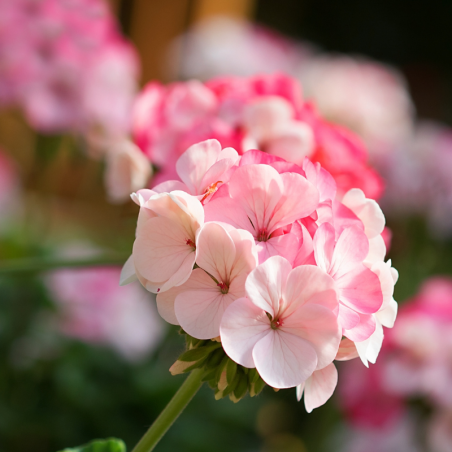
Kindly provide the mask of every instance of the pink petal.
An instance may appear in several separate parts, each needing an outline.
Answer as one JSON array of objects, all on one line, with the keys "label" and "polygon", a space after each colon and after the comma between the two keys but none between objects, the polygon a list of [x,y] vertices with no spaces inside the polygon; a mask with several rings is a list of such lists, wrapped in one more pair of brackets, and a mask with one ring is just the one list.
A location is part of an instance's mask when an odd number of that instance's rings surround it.
[{"label": "pink petal", "polygon": [[388,328],[393,328],[397,315],[398,310],[398,306],[397,302],[392,298],[391,301],[382,309],[376,313],[377,318],[380,323],[384,326]]},{"label": "pink petal", "polygon": [[307,179],[300,175],[295,173],[284,173],[280,175],[284,185],[284,190],[271,222],[269,224],[269,229],[273,230],[291,223],[298,219],[303,218],[311,214],[315,210],[318,205],[319,199],[318,191]]},{"label": "pink petal", "polygon": [[368,338],[364,341],[355,343],[358,353],[364,365],[368,368],[368,362],[375,364],[376,361],[382,346],[384,336],[383,329],[382,325],[377,321],[374,333]]},{"label": "pink petal", "polygon": [[315,149],[314,142],[314,136],[312,130],[307,124],[295,121],[290,121],[278,128],[265,142],[265,150],[270,154],[275,155],[295,164],[301,165],[306,157],[310,157]]},{"label": "pink petal", "polygon": [[363,261],[368,254],[369,248],[369,244],[366,234],[358,228],[353,226],[343,230],[337,241],[332,258],[332,264],[329,273],[335,280],[346,274],[359,263]]},{"label": "pink petal", "polygon": [[340,361],[346,361],[354,359],[358,357],[359,356],[354,342],[347,338],[343,338],[341,341],[335,360]]},{"label": "pink petal", "polygon": [[320,268],[326,272],[330,271],[335,244],[335,231],[333,226],[327,223],[324,223],[319,227],[315,233],[313,241],[315,260],[317,264]]},{"label": "pink petal", "polygon": [[360,263],[355,268],[336,280],[336,286],[339,296],[340,302],[349,307],[363,314],[369,314],[377,312],[383,304],[383,296],[379,277],[369,269]]},{"label": "pink petal", "polygon": [[170,288],[170,289],[164,292],[159,292],[156,298],[158,310],[161,316],[168,322],[172,324],[179,325],[179,321],[177,319],[174,306],[176,297],[182,292],[193,290],[208,290],[212,287],[211,282],[214,282],[202,269],[195,269],[188,280],[184,284]]},{"label": "pink petal", "polygon": [[269,257],[276,256],[281,256],[288,260],[292,264],[299,248],[299,243],[298,238],[293,234],[289,233],[276,237],[272,237],[265,242],[257,242],[257,248],[259,259],[259,263],[265,262]]},{"label": "pink petal", "polygon": [[328,274],[316,266],[310,265],[304,265],[295,268],[289,273],[284,294],[284,299],[287,306],[285,310],[285,317],[291,314],[294,310],[307,303],[314,302],[327,308],[333,312],[338,306],[337,296],[335,290],[335,282]]},{"label": "pink petal", "polygon": [[286,284],[287,278],[292,268],[289,262],[281,256],[272,256],[265,262],[254,269],[249,275],[246,281],[245,286],[247,294],[250,299],[255,305],[274,316],[279,312],[280,306],[280,301],[282,299]]},{"label": "pink petal", "polygon": [[326,200],[334,200],[336,196],[336,183],[334,179],[329,172],[322,168],[320,164],[311,162],[307,157],[303,163],[303,170],[305,171],[307,180],[313,184],[319,191],[320,196],[319,201],[322,202]]},{"label": "pink petal", "polygon": [[255,368],[252,352],[257,342],[265,336],[271,331],[270,322],[265,312],[246,298],[240,298],[231,304],[224,312],[220,327],[220,334],[223,348],[230,358],[239,364],[249,368]]},{"label": "pink petal", "polygon": [[153,187],[153,191],[156,193],[168,193],[176,190],[183,191],[184,191],[191,194],[196,194],[194,193],[190,193],[190,191],[186,184],[180,181],[174,180],[170,180],[161,183]]},{"label": "pink petal", "polygon": [[[224,222],[238,229],[243,229],[249,231],[253,236],[256,232],[247,214],[246,210],[242,209],[238,206],[236,201],[227,196],[221,196],[224,191],[222,187],[228,187],[224,184],[217,192],[210,202],[204,206],[205,218],[205,222]],[[216,195],[220,193],[220,197]]]},{"label": "pink petal", "polygon": [[186,287],[182,289],[176,297],[174,306],[177,319],[184,330],[190,335],[199,339],[210,339],[216,337],[220,334],[220,323],[223,315],[226,309],[235,299],[232,294],[222,294],[215,281],[201,269],[196,269],[193,273]]},{"label": "pink petal", "polygon": [[236,291],[240,286],[239,290],[243,290],[243,294],[238,298],[245,296],[244,287],[245,281],[249,273],[257,266],[258,262],[257,250],[253,236],[247,231],[239,229],[233,229],[228,232],[235,245],[236,253],[234,262],[230,271],[230,291]]},{"label": "pink petal", "polygon": [[341,338],[341,331],[335,315],[328,309],[322,306],[309,303],[299,308],[288,317],[283,317],[282,325],[279,330],[295,335],[304,339],[313,347],[316,352],[317,358],[317,368],[323,368],[333,361],[337,353]]},{"label": "pink petal", "polygon": [[376,237],[382,233],[385,225],[385,217],[378,203],[372,199],[367,199],[364,194],[363,191],[357,188],[353,188],[346,193],[342,199],[342,203],[353,211],[363,223],[365,232],[369,239]]},{"label": "pink petal", "polygon": [[[231,179],[229,185],[230,196],[236,201],[238,209],[243,210],[255,229],[256,233],[264,229],[268,229],[269,235],[273,230],[268,224],[273,218],[275,209],[280,201],[284,188],[283,181],[277,171],[271,167],[266,165],[246,165],[238,168]],[[212,200],[210,204],[216,200]]]},{"label": "pink petal", "polygon": [[223,227],[215,223],[206,223],[199,233],[196,244],[197,245],[196,254],[197,252],[196,261],[197,265],[218,280],[219,283],[223,282],[228,284],[231,269],[235,259],[236,249],[233,241]]},{"label": "pink petal", "polygon": [[369,252],[365,260],[366,264],[372,264],[379,261],[384,261],[386,253],[386,246],[383,237],[379,235],[369,240]]},{"label": "pink petal", "polygon": [[353,328],[348,330],[344,330],[343,334],[348,338],[354,342],[361,342],[369,338],[374,332],[376,328],[376,323],[374,315],[368,315],[360,314],[360,322],[357,326]]},{"label": "pink petal", "polygon": [[296,255],[293,266],[296,267],[300,265],[315,265],[314,249],[313,240],[307,229],[304,225],[297,221],[292,224],[291,232],[297,235],[299,239],[300,246]]},{"label": "pink petal", "polygon": [[253,350],[253,357],[255,365],[262,379],[269,385],[275,388],[286,388],[295,387],[310,376],[315,369],[317,364],[317,356],[315,350],[311,344],[302,338],[280,330],[270,330],[270,332],[257,342]]},{"label": "pink petal", "polygon": [[241,158],[239,165],[241,166],[255,164],[263,164],[270,165],[276,162],[283,162],[285,163],[284,159],[263,152],[256,149],[252,149],[244,153]]},{"label": "pink petal", "polygon": [[342,328],[348,330],[353,328],[358,325],[360,321],[360,317],[358,313],[352,309],[342,304],[339,304],[339,308],[338,321]]},{"label": "pink petal", "polygon": [[216,162],[217,158],[221,151],[221,145],[217,140],[211,139],[193,145],[183,153],[176,163],[176,169],[179,176],[193,194],[201,194],[201,182],[208,169]]},{"label": "pink petal", "polygon": [[310,413],[314,409],[326,403],[326,402],[332,395],[337,385],[338,377],[338,373],[335,366],[332,362],[331,364],[320,370],[315,371],[310,378],[306,381],[304,391],[304,401],[307,413]]},{"label": "pink petal", "polygon": [[141,232],[135,240],[133,249],[134,263],[136,269],[142,277],[149,281],[158,282],[162,281],[166,283],[160,287],[161,291],[166,290],[175,285],[181,284],[187,280],[191,273],[195,260],[195,254],[193,248],[185,242],[189,237],[183,225],[162,217],[149,219],[146,226],[147,233]]},{"label": "pink petal", "polygon": [[135,268],[133,260],[133,255],[131,255],[127,260],[123,267],[121,271],[119,285],[122,286],[126,285],[136,280],[137,278],[135,270]]}]

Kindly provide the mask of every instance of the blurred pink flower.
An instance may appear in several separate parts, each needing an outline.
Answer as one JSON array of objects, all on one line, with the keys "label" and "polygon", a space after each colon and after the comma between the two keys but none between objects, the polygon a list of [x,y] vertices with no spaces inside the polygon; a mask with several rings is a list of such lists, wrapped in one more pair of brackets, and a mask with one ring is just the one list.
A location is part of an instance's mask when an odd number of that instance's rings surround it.
[{"label": "blurred pink flower", "polygon": [[406,397],[424,397],[437,406],[452,407],[452,391],[450,385],[452,377],[452,280],[445,277],[434,277],[424,283],[418,295],[404,306],[400,311],[397,327],[391,331],[388,336],[391,353],[388,358],[385,367],[385,383],[388,390]]},{"label": "blurred pink flower", "polygon": [[130,110],[137,84],[138,64],[136,55],[130,44],[121,36],[107,3],[102,0],[0,0],[2,15],[0,19],[0,105],[13,104],[22,107],[32,126],[43,132],[85,131],[91,127],[101,127],[109,133],[128,133]]},{"label": "blurred pink flower", "polygon": [[242,154],[257,149],[302,166],[305,157],[318,162],[335,177],[339,198],[352,188],[361,188],[368,198],[376,199],[382,195],[383,183],[377,172],[368,165],[366,147],[353,133],[323,120],[313,106],[304,102],[299,83],[294,79],[281,74],[246,77],[221,77],[204,83],[193,81],[173,83],[166,87],[154,82],[147,85],[136,100],[133,115],[133,135],[136,143],[158,169],[153,184],[177,179],[175,165],[181,154],[192,145],[206,139],[217,139],[223,148],[232,147]]},{"label": "blurred pink flower", "polygon": [[433,233],[440,237],[452,236],[452,129],[438,123],[423,121],[417,125],[414,135],[388,157],[382,167],[382,172],[388,185],[388,195],[382,201],[384,208],[394,216],[412,214],[417,214],[425,217]]},{"label": "blurred pink flower", "polygon": [[372,156],[378,161],[379,155],[392,152],[395,146],[400,144],[409,137],[413,129],[414,113],[414,108],[403,76],[393,68],[364,58],[354,58],[341,55],[318,54],[299,66],[299,75],[305,89],[306,98],[313,100],[322,115],[330,121],[343,125],[356,133],[365,141]]},{"label": "blurred pink flower", "polygon": [[57,319],[59,328],[64,334],[91,343],[105,344],[111,346],[128,359],[133,360],[142,359],[158,346],[164,331],[163,324],[148,293],[137,283],[124,287],[118,285],[120,269],[107,267],[88,269],[67,269],[55,271],[50,274],[47,280],[48,287],[58,307]]}]

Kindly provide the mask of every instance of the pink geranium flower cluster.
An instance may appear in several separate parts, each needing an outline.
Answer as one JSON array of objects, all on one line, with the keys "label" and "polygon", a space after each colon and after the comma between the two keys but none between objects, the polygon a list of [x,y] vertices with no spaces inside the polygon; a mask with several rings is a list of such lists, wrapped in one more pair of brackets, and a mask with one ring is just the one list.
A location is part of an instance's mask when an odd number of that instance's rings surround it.
[{"label": "pink geranium flower cluster", "polygon": [[149,83],[136,100],[133,116],[133,132],[135,141],[159,171],[153,183],[158,183],[176,178],[175,164],[179,157],[189,146],[206,139],[217,139],[225,147],[232,146],[241,156],[251,149],[259,149],[273,156],[278,157],[301,166],[306,156],[321,164],[335,178],[339,196],[343,196],[350,188],[360,188],[368,198],[376,199],[382,194],[383,184],[378,174],[368,165],[366,148],[357,136],[345,128],[329,123],[319,115],[313,105],[303,100],[300,86],[296,79],[283,75],[260,75],[246,78],[230,77],[217,78],[204,83],[196,81],[178,82],[165,87],[157,82]]},{"label": "pink geranium flower cluster", "polygon": [[[414,431],[416,428],[424,437],[429,451],[444,452],[452,449],[451,423],[452,419],[452,392],[450,384],[452,377],[452,279],[445,277],[433,277],[423,283],[418,294],[401,308],[397,323],[387,336],[378,364],[364,371],[355,363],[348,363],[343,369],[343,378],[339,386],[340,404],[350,423],[356,428],[365,432],[386,436],[394,427],[409,422],[412,426],[411,439],[416,438]],[[412,405],[408,402],[421,399],[430,409],[427,417],[418,417],[416,411],[420,404]]]},{"label": "pink geranium flower cluster", "polygon": [[76,131],[84,130],[92,125],[104,128],[111,132],[128,131],[131,104],[137,87],[138,63],[134,49],[121,35],[106,1],[100,0],[0,0],[0,105],[15,105],[22,108],[32,126],[39,130],[47,132]]},{"label": "pink geranium flower cluster", "polygon": [[162,317],[170,323],[180,325],[186,333],[200,340],[217,339],[231,359],[245,368],[256,368],[264,382],[275,388],[297,387],[299,399],[304,391],[306,408],[310,411],[324,403],[333,393],[337,380],[337,371],[332,361],[360,356],[364,362],[375,362],[383,339],[383,326],[392,327],[398,306],[392,297],[397,272],[384,259],[386,250],[382,235],[385,219],[377,203],[369,199],[358,188],[348,191],[341,202],[336,199],[336,182],[325,169],[306,158],[298,165],[261,151],[251,150],[240,156],[234,148],[222,148],[218,140],[208,140],[191,146],[178,160],[175,166],[181,181],[166,181],[150,190],[141,190],[132,196],[140,208],[133,254],[123,269],[122,282],[126,283],[137,277],[146,289],[157,294],[157,306]]}]

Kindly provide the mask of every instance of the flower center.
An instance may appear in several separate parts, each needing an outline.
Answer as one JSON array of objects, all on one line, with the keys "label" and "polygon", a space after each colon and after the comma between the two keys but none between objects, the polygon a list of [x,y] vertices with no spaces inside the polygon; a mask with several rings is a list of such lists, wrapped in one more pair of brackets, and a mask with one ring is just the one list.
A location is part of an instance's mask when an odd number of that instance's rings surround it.
[{"label": "flower center", "polygon": [[283,324],[283,322],[281,318],[273,319],[273,317],[268,313],[266,313],[270,321],[270,325],[273,330],[275,330],[282,326]]},{"label": "flower center", "polygon": [[188,245],[192,247],[194,251],[196,248],[196,246],[194,242],[190,239],[186,239],[186,245]]},{"label": "flower center", "polygon": [[228,285],[223,282],[220,281],[217,285],[219,287],[222,294],[227,294],[229,289]]},{"label": "flower center", "polygon": [[207,197],[212,194],[216,192],[218,188],[217,189],[218,184],[221,184],[222,182],[223,181],[218,181],[214,183],[213,183],[206,188],[203,198],[201,200],[201,204],[203,204]]},{"label": "flower center", "polygon": [[269,238],[269,234],[266,228],[264,228],[260,230],[257,235],[257,240],[260,242],[266,242],[268,239]]}]

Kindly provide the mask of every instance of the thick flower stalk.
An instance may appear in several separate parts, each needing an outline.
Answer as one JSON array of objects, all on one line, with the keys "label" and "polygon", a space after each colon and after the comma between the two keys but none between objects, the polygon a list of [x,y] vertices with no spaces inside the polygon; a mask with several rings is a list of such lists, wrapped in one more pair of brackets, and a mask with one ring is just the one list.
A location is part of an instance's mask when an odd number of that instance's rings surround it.
[{"label": "thick flower stalk", "polygon": [[398,306],[392,297],[397,273],[385,259],[386,249],[382,234],[386,221],[379,206],[359,189],[349,190],[338,202],[335,180],[326,170],[306,158],[298,165],[273,155],[254,150],[241,156],[232,148],[222,149],[218,140],[208,140],[192,146],[179,158],[175,166],[181,180],[166,181],[151,190],[141,190],[131,197],[140,207],[136,237],[132,255],[122,271],[122,284],[138,278],[146,289],[157,294],[157,306],[162,317],[170,323],[180,325],[187,338],[187,350],[170,369],[173,374],[202,369],[202,379],[215,388],[216,398],[228,396],[236,402],[247,393],[256,395],[266,384],[276,389],[297,387],[297,398],[304,396],[306,409],[310,411],[326,402],[335,390],[338,375],[333,361],[351,359],[359,356],[365,365],[376,360],[383,340],[383,327],[392,327]]}]

